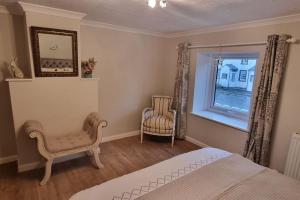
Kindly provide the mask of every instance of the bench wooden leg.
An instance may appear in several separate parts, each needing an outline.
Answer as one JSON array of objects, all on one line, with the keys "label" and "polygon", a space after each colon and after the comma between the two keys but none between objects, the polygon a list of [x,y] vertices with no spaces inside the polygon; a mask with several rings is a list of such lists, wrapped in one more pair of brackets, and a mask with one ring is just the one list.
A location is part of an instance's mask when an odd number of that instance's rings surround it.
[{"label": "bench wooden leg", "polygon": [[93,153],[96,165],[99,169],[104,167],[99,158],[100,149],[98,148],[94,148],[92,151]]},{"label": "bench wooden leg", "polygon": [[40,185],[45,185],[49,179],[51,175],[51,171],[53,160],[54,159],[50,159],[48,160],[47,160],[45,168],[45,173],[44,177],[40,183]]}]

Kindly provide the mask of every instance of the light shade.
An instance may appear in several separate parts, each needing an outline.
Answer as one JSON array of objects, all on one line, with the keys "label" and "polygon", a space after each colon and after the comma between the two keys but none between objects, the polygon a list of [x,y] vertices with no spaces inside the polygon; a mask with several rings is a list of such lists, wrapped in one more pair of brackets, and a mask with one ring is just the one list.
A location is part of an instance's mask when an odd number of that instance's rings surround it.
[{"label": "light shade", "polygon": [[154,8],[156,5],[156,0],[148,0],[148,6],[152,8]]},{"label": "light shade", "polygon": [[160,6],[161,8],[165,8],[167,5],[167,0],[160,0]]}]

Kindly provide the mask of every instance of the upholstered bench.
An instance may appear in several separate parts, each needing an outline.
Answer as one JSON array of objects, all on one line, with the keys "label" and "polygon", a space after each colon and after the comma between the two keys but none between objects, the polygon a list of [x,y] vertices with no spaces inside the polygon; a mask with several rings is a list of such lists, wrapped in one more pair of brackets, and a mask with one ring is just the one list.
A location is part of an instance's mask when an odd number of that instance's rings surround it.
[{"label": "upholstered bench", "polygon": [[87,117],[84,123],[83,130],[74,133],[70,133],[65,135],[53,137],[46,135],[41,123],[35,120],[31,120],[27,121],[24,125],[25,133],[29,135],[30,138],[37,138],[37,145],[39,153],[47,160],[46,165],[45,174],[43,180],[39,183],[42,185],[46,184],[50,177],[51,173],[51,167],[54,159],[56,158],[87,151],[94,155],[95,162],[98,168],[104,167],[103,166],[100,161],[99,156],[100,150],[99,146],[101,142],[102,138],[102,133],[101,128],[107,126],[107,122],[100,119],[97,113],[90,113]]}]

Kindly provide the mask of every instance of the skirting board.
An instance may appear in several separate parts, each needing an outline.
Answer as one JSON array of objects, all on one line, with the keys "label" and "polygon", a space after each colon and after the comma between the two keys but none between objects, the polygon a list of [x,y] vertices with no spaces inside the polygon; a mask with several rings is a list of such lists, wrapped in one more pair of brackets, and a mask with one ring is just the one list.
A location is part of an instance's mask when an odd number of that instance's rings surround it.
[{"label": "skirting board", "polygon": [[[124,138],[139,135],[140,133],[139,129],[138,131],[130,131],[132,132],[123,133],[111,136],[104,136],[102,140],[103,143],[107,142]],[[35,162],[24,164],[18,166],[18,172],[22,172],[27,171],[34,169],[43,167],[44,165],[44,164],[38,161],[36,162]],[[86,153],[78,153],[80,154],[76,154],[60,158],[56,159],[54,162],[54,163],[58,163],[73,159],[81,157],[86,156]]]},{"label": "skirting board", "polygon": [[[140,134],[140,133],[139,129],[138,131],[133,131],[125,133],[115,135],[111,136],[104,136],[103,139],[103,143],[128,137],[135,136]],[[19,165],[18,170],[18,172],[22,172],[34,169],[43,167],[43,164],[40,162],[32,162],[34,163],[22,164],[24,165]],[[55,160],[55,163],[59,163],[65,161],[81,157],[86,156],[86,154],[84,153],[80,153],[78,154],[77,154],[69,156]],[[186,135],[185,140],[190,142],[200,147],[204,148],[210,146],[206,144],[189,136],[187,136]],[[0,164],[3,164],[15,161],[17,160],[17,155],[12,155],[14,156],[3,157],[5,158],[0,158]]]},{"label": "skirting board", "polygon": [[109,136],[104,136],[102,140],[103,143],[111,141],[120,139],[128,137],[135,136],[140,134],[140,130],[136,130],[138,131],[133,131],[125,133],[115,135]]},{"label": "skirting board", "polygon": [[[44,167],[44,163],[41,161],[38,161],[30,163],[19,165],[18,166],[18,172],[23,172],[27,171]],[[58,163],[74,159],[82,157],[87,155],[87,154],[83,152],[81,153],[80,153],[64,157],[58,158],[54,160],[54,164],[57,163]]]},{"label": "skirting board", "polygon": [[189,136],[185,136],[185,140],[190,142],[198,146],[203,148],[208,147],[210,146],[200,141]]},{"label": "skirting board", "polygon": [[3,157],[1,158],[0,156],[0,165],[3,164],[13,162],[17,160],[17,155],[10,155],[12,156]]}]

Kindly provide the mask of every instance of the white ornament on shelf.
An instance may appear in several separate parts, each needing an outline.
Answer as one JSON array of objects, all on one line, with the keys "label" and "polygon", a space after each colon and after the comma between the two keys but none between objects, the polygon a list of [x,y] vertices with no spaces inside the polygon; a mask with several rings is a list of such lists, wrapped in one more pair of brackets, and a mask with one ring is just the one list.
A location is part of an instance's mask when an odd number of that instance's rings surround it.
[{"label": "white ornament on shelf", "polygon": [[17,64],[17,58],[13,58],[13,59],[10,64],[10,72],[13,78],[24,78],[24,75],[22,71],[17,65],[16,62]]}]

